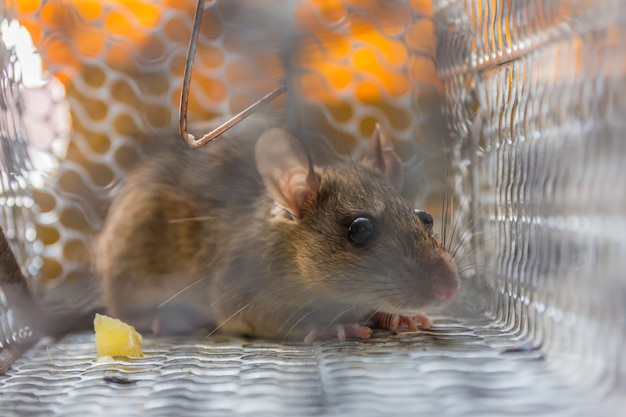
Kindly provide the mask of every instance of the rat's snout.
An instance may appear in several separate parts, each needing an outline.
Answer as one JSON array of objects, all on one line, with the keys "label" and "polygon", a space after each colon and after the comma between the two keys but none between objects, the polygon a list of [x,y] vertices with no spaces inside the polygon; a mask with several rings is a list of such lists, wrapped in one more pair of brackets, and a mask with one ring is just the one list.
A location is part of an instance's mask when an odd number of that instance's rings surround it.
[{"label": "rat's snout", "polygon": [[433,290],[436,301],[443,301],[448,300],[452,298],[456,292],[458,288],[458,284],[457,283],[442,285],[436,281],[433,286]]},{"label": "rat's snout", "polygon": [[456,266],[452,263],[442,262],[442,263],[433,268],[432,282],[434,298],[438,301],[445,301],[451,299],[455,294],[459,286],[459,280]]}]

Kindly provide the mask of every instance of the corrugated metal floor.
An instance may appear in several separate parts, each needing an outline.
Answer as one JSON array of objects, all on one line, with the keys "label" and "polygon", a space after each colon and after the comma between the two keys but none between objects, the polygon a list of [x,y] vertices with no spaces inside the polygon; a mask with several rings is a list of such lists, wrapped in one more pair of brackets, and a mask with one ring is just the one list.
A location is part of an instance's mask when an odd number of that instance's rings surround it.
[{"label": "corrugated metal floor", "polygon": [[271,416],[340,415],[371,416],[378,415],[471,416],[504,415],[564,416],[608,414],[609,403],[605,412],[598,408],[601,392],[553,370],[541,352],[514,345],[509,335],[486,320],[455,321],[439,318],[432,330],[416,334],[393,335],[380,333],[371,341],[327,342],[309,346],[217,337],[209,339],[145,339],[145,358],[127,362],[99,363],[95,361],[94,335],[89,333],[71,335],[57,342],[42,342],[26,354],[7,375],[0,378],[0,408],[3,416],[79,416],[116,415],[182,416],[265,415]]}]

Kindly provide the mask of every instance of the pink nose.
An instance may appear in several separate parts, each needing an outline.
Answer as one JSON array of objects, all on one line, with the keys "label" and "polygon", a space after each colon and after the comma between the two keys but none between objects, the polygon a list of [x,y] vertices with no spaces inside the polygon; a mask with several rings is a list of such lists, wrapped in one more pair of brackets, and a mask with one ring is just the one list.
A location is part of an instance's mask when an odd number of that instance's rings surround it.
[{"label": "pink nose", "polygon": [[435,284],[433,289],[436,300],[441,301],[449,300],[453,297],[457,290],[458,285],[455,282],[453,285],[447,284],[449,285]]}]

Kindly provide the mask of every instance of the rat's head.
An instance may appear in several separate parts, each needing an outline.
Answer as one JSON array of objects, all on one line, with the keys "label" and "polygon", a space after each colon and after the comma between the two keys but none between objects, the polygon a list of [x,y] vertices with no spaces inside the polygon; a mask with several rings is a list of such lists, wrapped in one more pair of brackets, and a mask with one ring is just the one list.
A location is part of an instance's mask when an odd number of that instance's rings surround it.
[{"label": "rat's head", "polygon": [[379,129],[370,143],[362,161],[352,166],[341,165],[313,170],[310,158],[298,140],[282,129],[274,129],[263,134],[257,144],[257,165],[271,196],[297,218],[293,230],[297,233],[296,260],[302,276],[312,287],[359,306],[390,313],[408,315],[416,313],[426,305],[451,298],[458,288],[458,273],[451,256],[432,232],[432,217],[426,212],[413,209],[399,194],[403,184],[401,164],[386,136]]}]

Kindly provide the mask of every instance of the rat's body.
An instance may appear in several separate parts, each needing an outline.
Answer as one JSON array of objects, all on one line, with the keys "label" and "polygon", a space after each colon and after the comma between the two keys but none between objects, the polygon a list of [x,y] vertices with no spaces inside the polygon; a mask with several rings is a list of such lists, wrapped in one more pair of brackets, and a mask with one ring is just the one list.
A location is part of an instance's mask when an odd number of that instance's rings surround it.
[{"label": "rat's body", "polygon": [[220,139],[199,150],[168,149],[151,156],[128,177],[115,199],[95,250],[96,270],[100,274],[104,301],[110,313],[142,329],[168,334],[216,328],[223,332],[273,338],[300,338],[309,333],[309,341],[328,330],[343,336],[369,337],[369,329],[361,325],[375,312],[381,312],[379,324],[392,328],[404,323],[414,328],[413,319],[426,304],[450,298],[459,284],[455,263],[424,222],[398,193],[402,183],[399,161],[383,135],[373,139],[362,164],[312,168],[308,154],[298,140],[282,129],[269,129],[256,141],[257,134]]}]

